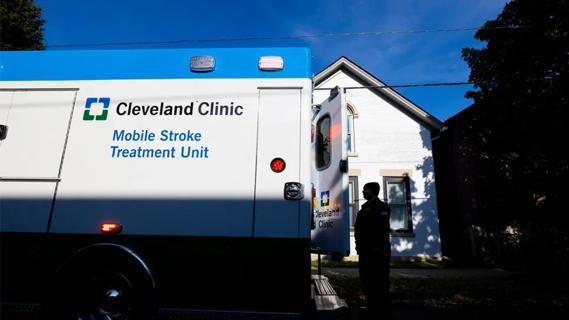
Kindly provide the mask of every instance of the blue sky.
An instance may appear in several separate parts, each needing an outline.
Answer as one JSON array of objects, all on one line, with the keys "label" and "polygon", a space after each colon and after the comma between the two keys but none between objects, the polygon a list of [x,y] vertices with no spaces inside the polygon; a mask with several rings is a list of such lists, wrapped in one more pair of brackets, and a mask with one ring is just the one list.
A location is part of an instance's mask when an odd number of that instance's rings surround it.
[{"label": "blue sky", "polygon": [[[481,26],[486,20],[494,19],[501,11],[507,0],[420,0],[284,1],[187,1],[177,0],[161,1],[139,0],[35,0],[43,10],[46,45],[151,41],[164,41],[184,39],[221,39],[263,36],[357,32],[463,28]],[[474,31],[460,32],[427,33],[367,36],[335,36],[303,39],[247,41],[193,42],[173,44],[98,47],[98,49],[129,48],[280,46],[309,46],[313,53],[313,71],[318,72],[341,56],[345,56],[388,84],[397,84],[468,81],[469,68],[459,55],[462,47],[479,47],[483,44],[473,39]],[[442,87],[401,88],[397,90],[443,122],[472,103],[463,96],[471,86]]]}]

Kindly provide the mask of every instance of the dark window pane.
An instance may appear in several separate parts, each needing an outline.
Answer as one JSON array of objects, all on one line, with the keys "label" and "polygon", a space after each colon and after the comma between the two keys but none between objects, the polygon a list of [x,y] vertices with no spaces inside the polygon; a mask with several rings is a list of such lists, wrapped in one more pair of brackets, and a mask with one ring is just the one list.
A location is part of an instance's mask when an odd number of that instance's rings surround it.
[{"label": "dark window pane", "polygon": [[388,199],[390,204],[405,204],[406,197],[405,192],[404,183],[405,182],[402,181],[398,182],[388,182],[387,185],[388,190],[387,191]]},{"label": "dark window pane", "polygon": [[326,116],[318,121],[317,125],[316,150],[316,165],[317,169],[323,169],[329,166],[331,158],[330,123],[330,117]]}]

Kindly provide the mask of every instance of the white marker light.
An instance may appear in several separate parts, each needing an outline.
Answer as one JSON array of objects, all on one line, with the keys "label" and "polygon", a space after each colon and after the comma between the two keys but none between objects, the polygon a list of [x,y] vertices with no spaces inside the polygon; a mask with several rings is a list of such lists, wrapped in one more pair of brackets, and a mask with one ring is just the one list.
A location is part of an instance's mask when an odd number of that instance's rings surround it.
[{"label": "white marker light", "polygon": [[193,56],[190,61],[190,68],[192,72],[209,72],[214,70],[215,66],[215,58],[212,56]]},{"label": "white marker light", "polygon": [[262,56],[264,57],[260,57],[258,64],[259,69],[265,71],[275,71],[282,70],[284,67],[284,61],[282,57],[278,56]]}]

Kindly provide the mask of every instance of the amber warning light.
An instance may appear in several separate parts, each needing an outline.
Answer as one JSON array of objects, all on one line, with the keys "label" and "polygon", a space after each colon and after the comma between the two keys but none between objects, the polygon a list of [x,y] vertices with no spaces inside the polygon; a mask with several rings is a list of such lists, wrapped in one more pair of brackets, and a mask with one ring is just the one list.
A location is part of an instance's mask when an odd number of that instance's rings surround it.
[{"label": "amber warning light", "polygon": [[100,229],[102,233],[108,234],[115,233],[120,233],[122,230],[122,225],[117,223],[105,223],[100,225]]}]

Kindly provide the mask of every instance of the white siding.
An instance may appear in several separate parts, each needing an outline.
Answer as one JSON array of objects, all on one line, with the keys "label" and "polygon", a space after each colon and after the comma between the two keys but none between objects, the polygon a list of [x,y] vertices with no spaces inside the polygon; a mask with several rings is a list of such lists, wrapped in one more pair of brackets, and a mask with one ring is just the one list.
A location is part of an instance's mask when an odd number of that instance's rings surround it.
[{"label": "white siding", "polygon": [[[432,149],[430,129],[405,113],[369,89],[353,89],[346,92],[346,101],[357,109],[358,117],[354,120],[355,144],[355,151],[357,155],[349,158],[350,169],[360,170],[361,174],[358,178],[358,184],[360,191],[366,182],[378,181],[382,187],[379,197],[383,198],[383,178],[379,171],[392,170],[409,172],[412,205],[413,231],[413,236],[392,236],[392,256],[407,257],[440,257],[441,255]],[[359,86],[364,85],[340,70],[316,86],[322,88]],[[318,103],[328,96],[328,91],[316,90],[314,103]],[[356,255],[352,237],[351,254]],[[359,204],[363,204],[366,200],[361,199]],[[358,197],[362,198],[361,191]]]}]

